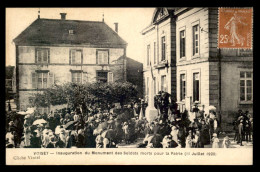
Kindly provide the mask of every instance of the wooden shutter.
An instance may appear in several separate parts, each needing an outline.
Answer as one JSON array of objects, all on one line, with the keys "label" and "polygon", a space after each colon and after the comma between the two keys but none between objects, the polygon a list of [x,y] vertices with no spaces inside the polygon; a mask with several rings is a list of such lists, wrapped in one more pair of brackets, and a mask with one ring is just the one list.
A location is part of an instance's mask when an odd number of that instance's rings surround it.
[{"label": "wooden shutter", "polygon": [[98,51],[98,64],[103,64],[103,55],[102,51]]},{"label": "wooden shutter", "polygon": [[109,62],[108,51],[103,51],[103,60],[104,64],[109,64]]},{"label": "wooden shutter", "polygon": [[54,83],[54,75],[51,71],[49,74],[48,87],[51,87]]},{"label": "wooden shutter", "polygon": [[108,72],[108,82],[113,82],[113,73],[112,72]]},{"label": "wooden shutter", "polygon": [[36,72],[32,72],[32,88],[35,88],[36,90],[37,86],[37,73]]},{"label": "wooden shutter", "polygon": [[50,49],[47,50],[48,55],[47,60],[48,60],[48,64],[50,64]]}]

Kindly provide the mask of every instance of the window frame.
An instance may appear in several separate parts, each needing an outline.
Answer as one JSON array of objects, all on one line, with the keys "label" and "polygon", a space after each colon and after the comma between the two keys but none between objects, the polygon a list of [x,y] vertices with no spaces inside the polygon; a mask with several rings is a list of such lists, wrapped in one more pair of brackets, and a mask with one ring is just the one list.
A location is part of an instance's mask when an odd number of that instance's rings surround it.
[{"label": "window frame", "polygon": [[[179,59],[184,60],[182,59],[186,59],[186,28],[183,28],[179,30],[179,49],[180,53],[179,55]],[[184,38],[184,43],[182,43],[182,41]],[[182,48],[182,45],[184,45],[184,48]],[[184,33],[182,37],[182,32]],[[184,54],[183,56],[181,55]]]},{"label": "window frame", "polygon": [[[82,84],[83,80],[83,72],[81,71],[71,71],[71,82],[73,83],[77,83],[75,84],[79,83]],[[81,77],[76,76],[76,82],[73,82],[73,78],[75,78],[72,76],[76,74],[81,74],[79,76]],[[80,78],[80,82],[77,82],[77,79]]]},{"label": "window frame", "polygon": [[[49,71],[34,71],[36,72],[32,72],[31,76],[32,82],[32,88],[35,89],[46,89],[50,87],[50,84],[53,84],[54,84],[54,73]],[[41,79],[41,87],[39,87],[39,75]],[[46,79],[46,85],[44,88],[44,79]],[[46,76],[48,77],[44,77],[44,74],[48,75]],[[51,79],[52,79],[52,82],[53,83],[51,83]],[[52,76],[52,78],[50,76],[51,74]]]},{"label": "window frame", "polygon": [[[99,65],[109,65],[110,63],[110,56],[109,49],[96,49],[96,64]],[[109,62],[105,64],[100,64],[99,61],[98,54],[100,51],[104,51],[107,52],[108,57],[107,61]]]},{"label": "window frame", "polygon": [[[83,50],[81,49],[70,49],[70,62],[69,60],[70,64],[71,65],[79,65],[83,64]],[[82,62],[78,63],[72,63],[72,59],[73,61],[72,56],[72,52],[75,51],[75,55],[77,51],[80,52],[81,52],[81,56],[80,59],[81,57],[80,61]],[[76,56],[75,57],[76,59]]]},{"label": "window frame", "polygon": [[[160,59],[161,62],[166,61],[166,35],[164,34],[162,35],[161,36],[161,61]],[[164,42],[163,40],[164,37]],[[163,58],[164,56],[164,60]]]},{"label": "window frame", "polygon": [[[108,79],[109,75],[109,72],[111,71],[97,70],[96,73],[96,80],[97,82],[102,81],[100,82],[108,83],[109,77]],[[105,82],[101,80],[99,80],[98,72],[99,73],[107,73],[106,80],[106,82]]]},{"label": "window frame", "polygon": [[[193,22],[192,25],[192,51],[191,49],[192,53],[190,54],[192,54],[192,58],[195,58],[199,56],[200,54],[200,25],[199,21],[195,21],[197,22]],[[198,45],[197,44],[198,52],[196,52],[196,41],[195,39],[197,33],[198,37],[198,41],[197,39]],[[194,31],[194,28],[197,27],[197,31]],[[195,49],[195,54],[194,52]]]},{"label": "window frame", "polygon": [[[38,64],[49,64],[50,62],[50,48],[35,48],[35,63]],[[40,62],[38,59],[39,59],[38,53],[39,54],[40,51],[47,51],[47,61],[45,62],[44,63],[43,58]]]},{"label": "window frame", "polygon": [[[167,79],[167,75],[161,75],[161,91],[168,92],[168,86]],[[163,76],[165,78],[164,83],[162,82],[163,80],[162,81]],[[164,86],[165,84],[165,88]]]},{"label": "window frame", "polygon": [[[186,72],[183,72],[179,74],[180,78],[179,77],[180,85],[180,96],[179,94],[180,98],[180,101],[185,101],[186,94],[187,90],[187,76]],[[185,78],[184,82],[185,80],[184,93],[183,95],[183,81],[182,76],[186,77]],[[184,95],[184,97],[182,96]]]},{"label": "window frame", "polygon": [[[192,74],[192,102],[194,103],[196,101],[201,102],[201,72],[199,71],[193,71]],[[199,92],[198,94],[199,100],[195,100],[194,86],[196,85],[194,85],[195,81],[194,83],[195,79],[194,78],[194,74],[198,74],[198,79],[199,77],[198,81],[199,79],[199,90],[198,88]]]},{"label": "window frame", "polygon": [[[249,104],[253,103],[253,96],[254,98],[253,93],[253,71],[251,70],[241,70],[239,73],[239,103],[242,104],[246,104],[250,103]],[[252,98],[251,100],[247,100],[247,81],[251,81],[251,90],[252,88],[251,94]],[[244,82],[244,92],[245,100],[241,100],[241,83],[242,79]],[[245,73],[245,77],[243,78],[241,78],[241,74],[242,72]],[[250,74],[251,72],[251,76],[250,78],[248,77],[247,76],[248,71]]]},{"label": "window frame", "polygon": [[153,51],[154,50],[153,52],[155,53],[153,53],[154,59],[154,64],[157,64],[157,60],[156,51],[156,41],[154,41],[154,45],[153,43],[154,47]]},{"label": "window frame", "polygon": [[146,47],[147,54],[146,55],[147,62],[147,66],[151,66],[150,65],[151,58],[150,60],[151,56],[151,46],[149,43]]}]

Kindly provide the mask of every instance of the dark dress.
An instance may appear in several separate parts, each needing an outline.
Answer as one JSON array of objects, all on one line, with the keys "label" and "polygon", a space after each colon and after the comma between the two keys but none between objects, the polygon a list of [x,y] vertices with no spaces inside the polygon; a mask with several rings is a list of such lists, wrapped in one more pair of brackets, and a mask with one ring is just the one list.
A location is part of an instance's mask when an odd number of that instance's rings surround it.
[{"label": "dark dress", "polygon": [[208,126],[205,124],[201,126],[200,135],[201,146],[204,147],[204,145],[210,144],[210,138]]},{"label": "dark dress", "polygon": [[50,142],[47,146],[46,148],[55,148],[53,143]]},{"label": "dark dress", "polygon": [[76,139],[74,135],[71,135],[69,138],[67,146],[67,148],[72,148],[70,147],[76,146]]},{"label": "dark dress", "polygon": [[41,147],[42,141],[41,143],[41,139],[42,138],[33,136],[30,138],[31,148],[41,148]]}]

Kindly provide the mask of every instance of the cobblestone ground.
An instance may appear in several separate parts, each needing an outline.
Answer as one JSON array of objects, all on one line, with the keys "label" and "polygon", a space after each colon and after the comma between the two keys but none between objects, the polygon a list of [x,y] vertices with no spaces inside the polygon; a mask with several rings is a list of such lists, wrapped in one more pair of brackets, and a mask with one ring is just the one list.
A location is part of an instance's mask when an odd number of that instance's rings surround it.
[{"label": "cobblestone ground", "polygon": [[[230,148],[253,148],[253,144],[252,142],[248,142],[244,141],[242,142],[243,146],[241,146],[235,142],[234,143],[233,137],[234,139],[234,133],[233,133],[226,134],[229,136],[231,143]],[[118,148],[137,148],[137,145],[143,141],[143,139],[136,139],[138,140],[134,143],[128,144],[122,143],[118,145]],[[224,136],[222,135],[221,134],[219,138],[220,142],[219,144],[221,148],[222,144]],[[213,146],[210,144],[208,145],[203,146],[206,148],[210,148]]]}]

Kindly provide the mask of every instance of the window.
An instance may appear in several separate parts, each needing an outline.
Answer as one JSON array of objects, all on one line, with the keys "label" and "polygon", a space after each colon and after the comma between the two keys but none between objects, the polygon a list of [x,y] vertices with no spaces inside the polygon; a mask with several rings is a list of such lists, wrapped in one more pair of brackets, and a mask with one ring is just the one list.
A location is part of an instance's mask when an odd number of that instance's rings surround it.
[{"label": "window", "polygon": [[181,31],[180,32],[180,58],[185,57],[185,30]]},{"label": "window", "polygon": [[71,50],[70,53],[70,63],[73,64],[82,64],[82,50]]},{"label": "window", "polygon": [[193,56],[198,54],[199,52],[199,25],[195,25],[194,27],[193,25]]},{"label": "window", "polygon": [[252,76],[252,72],[246,72],[242,71],[244,72],[240,72],[240,101],[253,101],[253,86],[252,82],[253,80]]},{"label": "window", "polygon": [[164,35],[161,39],[162,48],[161,46],[162,50],[162,56],[161,61],[164,61],[166,58],[166,44],[165,37]]},{"label": "window", "polygon": [[54,74],[49,72],[33,72],[32,75],[32,88],[43,89],[47,88],[54,84]]},{"label": "window", "polygon": [[186,91],[186,81],[185,74],[181,74],[180,77],[180,99],[181,101],[185,99]]},{"label": "window", "polygon": [[200,93],[200,82],[199,73],[193,73],[193,101],[196,102],[194,101],[199,101],[200,95],[199,97]]},{"label": "window", "polygon": [[69,30],[69,34],[72,35],[74,34],[74,30]]},{"label": "window", "polygon": [[42,49],[36,49],[36,63],[49,63],[49,49],[45,48],[45,49],[40,48]]},{"label": "window", "polygon": [[167,92],[168,91],[167,88],[167,84],[166,75],[162,75],[164,76],[161,76],[161,91],[163,91]]},{"label": "window", "polygon": [[82,72],[72,72],[72,82],[75,83],[82,83]]},{"label": "window", "polygon": [[100,71],[101,72],[97,72],[97,81],[102,82],[113,82],[113,73],[112,72],[108,72]]},{"label": "window", "polygon": [[157,60],[156,59],[156,42],[154,42],[154,63],[155,65]]},{"label": "window", "polygon": [[109,59],[108,50],[97,50],[97,64],[109,64]]},{"label": "window", "polygon": [[151,65],[150,64],[150,45],[147,45],[147,66]]}]

